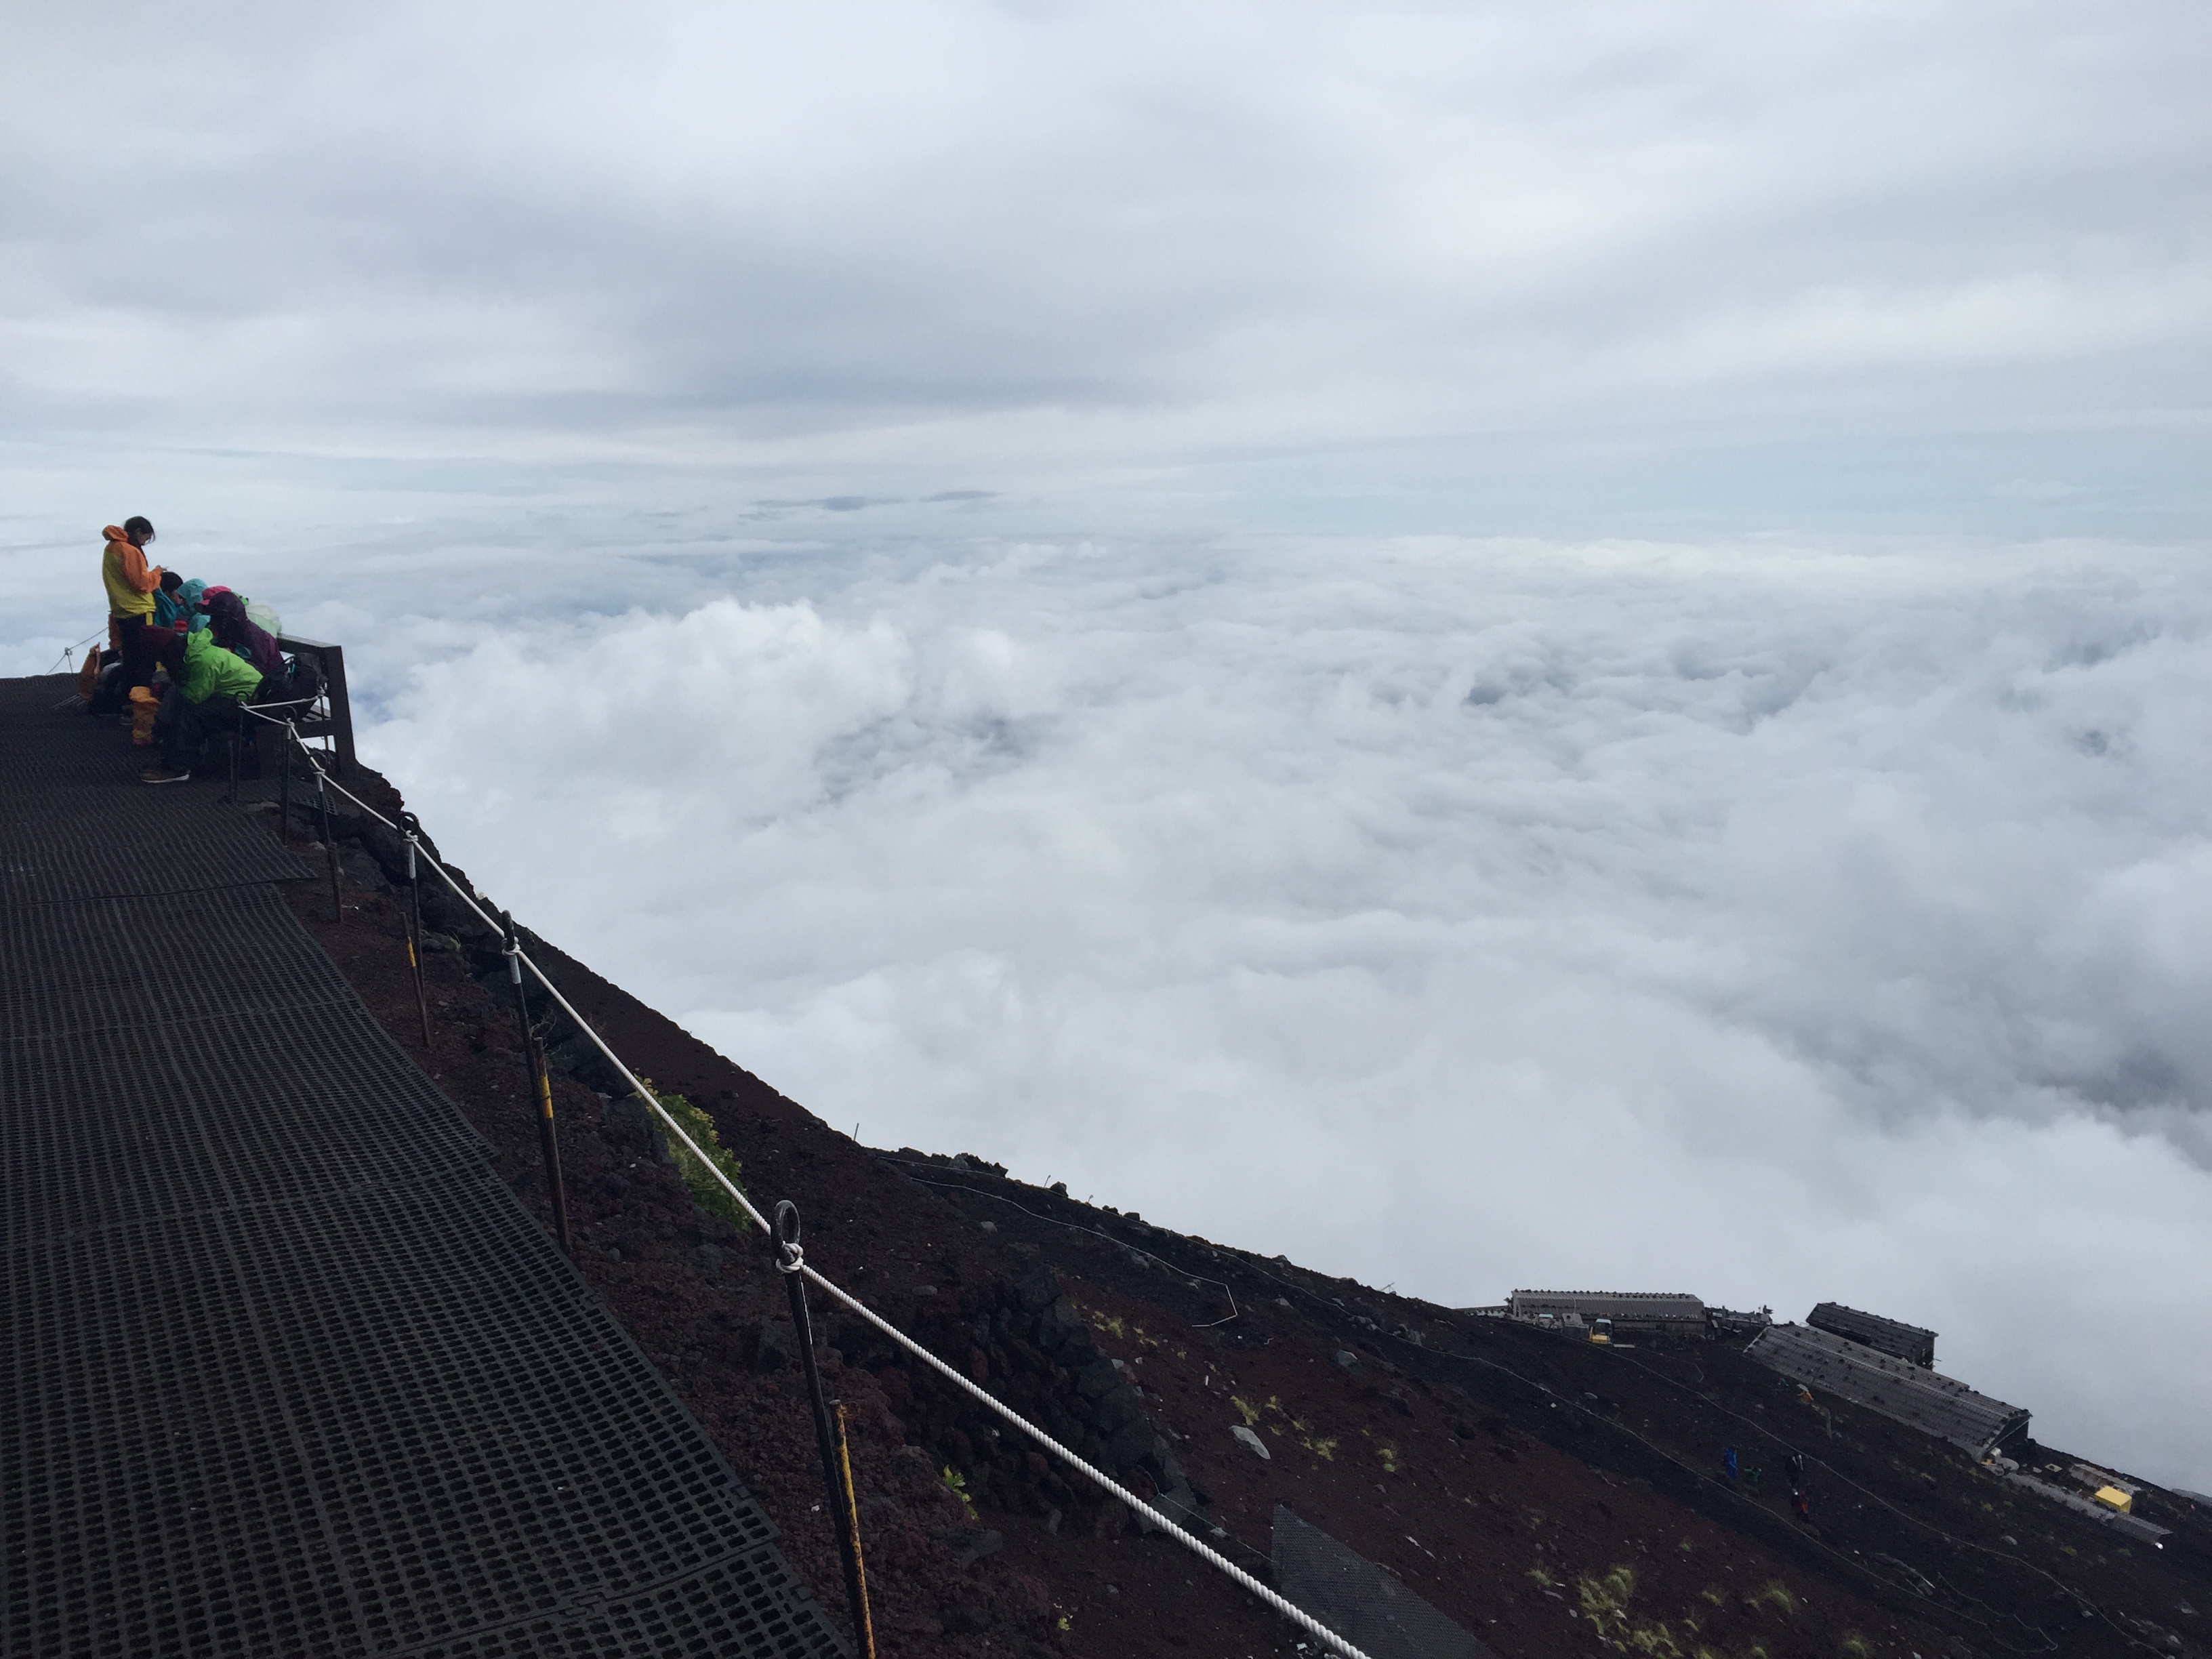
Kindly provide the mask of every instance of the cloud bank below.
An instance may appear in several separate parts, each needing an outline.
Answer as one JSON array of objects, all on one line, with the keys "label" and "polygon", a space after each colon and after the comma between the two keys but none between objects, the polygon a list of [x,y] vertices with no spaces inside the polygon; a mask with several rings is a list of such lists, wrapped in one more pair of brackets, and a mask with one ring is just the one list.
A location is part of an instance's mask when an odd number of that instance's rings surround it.
[{"label": "cloud bank below", "polygon": [[[2212,1346],[2198,1263],[2212,1243],[2212,1050],[2197,1013],[2212,983],[2204,744],[2212,596],[2189,560],[2106,548],[1972,550],[1417,542],[1193,548],[1003,547],[826,584],[813,600],[748,594],[514,629],[398,677],[370,747],[486,886],[794,1097],[877,1144],[975,1150],[1177,1225],[1464,1304],[1534,1281],[1671,1286],[1792,1312],[1830,1295],[1937,1327],[1948,1365],[2037,1409],[2052,1438],[2202,1485],[2212,1453],[2191,1402]],[[2149,1324],[2163,1351],[2117,1378],[2103,1359]]]}]

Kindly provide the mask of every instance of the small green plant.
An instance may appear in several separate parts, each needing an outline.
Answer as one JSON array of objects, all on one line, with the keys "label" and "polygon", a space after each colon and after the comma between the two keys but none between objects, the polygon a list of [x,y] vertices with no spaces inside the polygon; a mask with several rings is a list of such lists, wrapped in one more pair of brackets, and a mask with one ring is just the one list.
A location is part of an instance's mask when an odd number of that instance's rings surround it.
[{"label": "small green plant", "polygon": [[1583,1577],[1577,1581],[1577,1589],[1583,1614],[1589,1620],[1601,1640],[1617,1641],[1628,1632],[1628,1605],[1635,1591],[1635,1580],[1632,1570],[1626,1565],[1616,1565],[1601,1577]]},{"label": "small green plant", "polygon": [[1846,1632],[1839,1639],[1839,1651],[1849,1659],[1872,1659],[1875,1650],[1871,1644],[1862,1635],[1855,1632]]},{"label": "small green plant", "polygon": [[[695,1208],[732,1222],[742,1229],[752,1226],[751,1219],[726,1189],[700,1163],[681,1139],[656,1115],[654,1124],[691,1194]],[[649,1078],[641,1079],[671,1118],[674,1119],[713,1164],[737,1185],[742,1168],[738,1159],[720,1143],[713,1117],[682,1094],[661,1092]]]},{"label": "small green plant", "polygon": [[1255,1425],[1260,1419],[1260,1411],[1250,1406],[1240,1397],[1231,1396],[1230,1402],[1242,1418],[1245,1426],[1249,1427]]},{"label": "small green plant", "polygon": [[1386,1443],[1378,1448],[1378,1455],[1385,1472],[1393,1474],[1399,1473],[1399,1454],[1395,1447]]},{"label": "small green plant", "polygon": [[1601,1641],[1656,1659],[1686,1659],[1681,1646],[1665,1623],[1636,1619],[1630,1607],[1638,1585],[1632,1567],[1618,1564],[1601,1577],[1581,1577],[1576,1585],[1582,1613]]},{"label": "small green plant", "polygon": [[1542,1566],[1539,1565],[1529,1570],[1526,1575],[1540,1587],[1550,1588],[1558,1583]]},{"label": "small green plant", "polygon": [[972,1519],[980,1519],[975,1506],[968,1491],[964,1479],[961,1473],[948,1464],[942,1468],[941,1477],[945,1484],[960,1501]]},{"label": "small green plant", "polygon": [[1769,1582],[1745,1599],[1751,1606],[1766,1607],[1784,1617],[1793,1615],[1796,1603],[1792,1594],[1780,1580]]}]

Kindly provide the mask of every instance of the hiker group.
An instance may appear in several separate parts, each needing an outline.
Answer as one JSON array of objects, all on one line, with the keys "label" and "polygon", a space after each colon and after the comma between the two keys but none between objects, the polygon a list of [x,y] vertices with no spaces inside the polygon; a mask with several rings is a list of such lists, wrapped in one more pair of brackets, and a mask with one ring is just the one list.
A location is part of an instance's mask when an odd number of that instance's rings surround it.
[{"label": "hiker group", "polygon": [[156,539],[153,525],[143,516],[106,528],[100,571],[109,605],[109,649],[88,655],[79,688],[93,715],[120,715],[138,746],[160,746],[161,762],[140,774],[149,785],[189,780],[210,737],[233,733],[243,756],[253,747],[239,730],[243,709],[298,703],[315,695],[312,669],[287,661],[277,641],[282,624],[274,611],[224,586],[185,579],[149,562],[144,549]]}]

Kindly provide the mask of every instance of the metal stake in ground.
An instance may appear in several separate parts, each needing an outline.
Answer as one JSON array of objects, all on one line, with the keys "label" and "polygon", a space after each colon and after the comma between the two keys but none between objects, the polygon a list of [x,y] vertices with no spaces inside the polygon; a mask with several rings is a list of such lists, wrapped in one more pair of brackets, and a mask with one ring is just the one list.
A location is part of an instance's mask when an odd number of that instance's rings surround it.
[{"label": "metal stake in ground", "polygon": [[860,1622],[856,1633],[862,1659],[877,1659],[858,1522],[857,1501],[853,1480],[847,1431],[847,1412],[841,1400],[830,1402],[834,1414],[839,1471],[845,1504],[846,1530],[854,1577],[858,1587],[856,1618]]},{"label": "metal stake in ground", "polygon": [[556,1236],[563,1250],[574,1256],[559,1155],[549,1073],[543,1052],[531,1025],[517,931],[510,912],[500,912],[505,934],[503,948],[513,987],[527,1070],[539,1106],[540,1133],[544,1162],[550,1192]]},{"label": "metal stake in ground", "polygon": [[432,1046],[422,956],[422,933],[417,862],[419,822],[412,813],[402,811],[399,821],[405,833],[406,868],[410,900],[407,919],[407,944],[426,1054]]},{"label": "metal stake in ground", "polygon": [[806,1296],[801,1271],[805,1261],[800,1243],[800,1218],[794,1203],[780,1200],[775,1211],[775,1231],[778,1247],[778,1265],[784,1276],[803,1371],[813,1413],[833,1527],[839,1540],[856,1640],[864,1643],[863,1656],[872,1656],[872,1626],[859,1552],[856,1521],[848,1509],[830,1417],[816,1361]]},{"label": "metal stake in ground", "polygon": [[316,769],[316,774],[320,816],[320,830],[326,854],[326,861],[332,899],[334,924],[343,922],[343,909],[340,895],[338,859],[331,832],[328,789],[320,769]]}]

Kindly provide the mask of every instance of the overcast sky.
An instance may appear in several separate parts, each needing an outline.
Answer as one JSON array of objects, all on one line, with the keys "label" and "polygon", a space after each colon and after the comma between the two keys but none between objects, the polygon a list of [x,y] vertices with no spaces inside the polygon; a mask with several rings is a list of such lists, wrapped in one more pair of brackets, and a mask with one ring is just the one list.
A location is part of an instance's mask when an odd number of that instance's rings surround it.
[{"label": "overcast sky", "polygon": [[2208,837],[2208,40],[2185,6],[378,6],[14,7],[0,82],[0,671],[36,672],[99,624],[98,527],[146,512],[170,563],[246,589],[350,652],[368,748],[498,898],[830,1119],[875,1141],[980,1152],[1161,1220],[1457,1303],[1546,1282],[1686,1290],[1796,1316],[1826,1295],[1938,1326],[1947,1367],[2035,1411],[2045,1437],[2152,1475],[2212,1489],[2202,1378],[2212,1359],[2212,837]]}]

